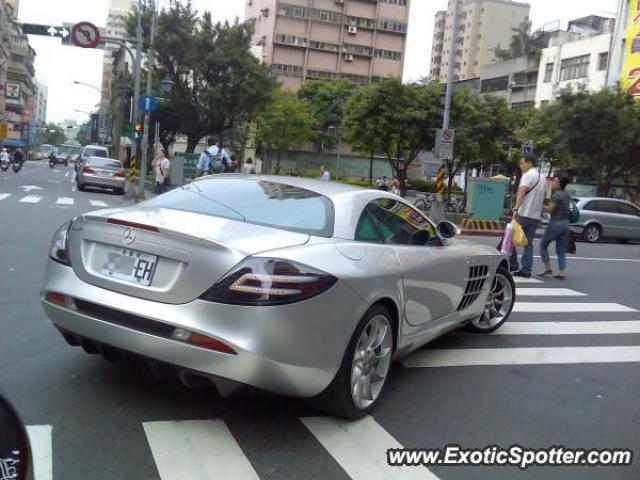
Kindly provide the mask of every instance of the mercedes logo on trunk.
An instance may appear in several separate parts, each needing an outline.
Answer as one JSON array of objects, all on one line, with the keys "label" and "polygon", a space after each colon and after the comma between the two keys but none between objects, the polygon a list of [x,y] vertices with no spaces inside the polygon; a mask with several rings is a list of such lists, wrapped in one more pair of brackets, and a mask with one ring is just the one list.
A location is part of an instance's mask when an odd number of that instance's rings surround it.
[{"label": "mercedes logo on trunk", "polygon": [[124,231],[122,239],[124,243],[128,245],[132,243],[135,239],[135,232],[132,228],[128,227]]}]

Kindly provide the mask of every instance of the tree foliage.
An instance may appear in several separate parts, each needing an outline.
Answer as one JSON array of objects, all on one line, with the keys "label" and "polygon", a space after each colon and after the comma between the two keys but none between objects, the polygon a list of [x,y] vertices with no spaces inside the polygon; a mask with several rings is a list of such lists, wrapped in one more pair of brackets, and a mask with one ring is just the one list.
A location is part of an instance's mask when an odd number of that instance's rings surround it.
[{"label": "tree foliage", "polygon": [[40,143],[44,144],[57,145],[63,144],[66,138],[63,128],[49,122],[44,128],[46,129],[42,133],[40,137]]},{"label": "tree foliage", "polygon": [[[181,133],[187,137],[187,152],[193,152],[197,144],[204,136],[232,129],[237,124],[253,120],[259,110],[269,99],[276,84],[266,68],[252,54],[250,49],[253,27],[251,23],[213,23],[210,12],[206,11],[200,16],[189,1],[172,0],[168,8],[161,11],[158,16],[154,48],[155,63],[154,67],[155,91],[159,91],[159,80],[168,77],[173,83],[173,88],[156,115],[161,125],[161,137],[169,139]],[[129,16],[127,28],[130,37],[135,38],[136,19],[137,11]],[[150,13],[147,9],[143,15],[145,39],[149,36]]]},{"label": "tree foliage", "polygon": [[368,155],[374,152],[383,154],[400,182],[401,190],[405,192],[408,167],[414,162],[421,150],[431,150],[434,145],[436,128],[442,123],[442,114],[439,104],[440,87],[436,85],[403,84],[395,79],[384,79],[362,88],[356,92],[348,105],[345,122],[347,139],[359,151]]},{"label": "tree foliage", "polygon": [[304,100],[300,100],[294,93],[280,89],[274,95],[271,102],[260,112],[257,118],[257,140],[267,152],[276,154],[276,161],[273,172],[278,175],[280,168],[281,154],[298,146],[314,137],[317,122],[310,112],[309,104]]},{"label": "tree foliage", "polygon": [[307,100],[310,106],[312,115],[317,119],[317,134],[314,140],[314,145],[317,151],[321,153],[326,150],[332,150],[337,147],[338,137],[332,129],[341,129],[344,125],[345,111],[347,103],[357,88],[357,84],[345,79],[332,80],[320,79],[305,84],[299,91],[298,95],[300,99]]},{"label": "tree foliage", "polygon": [[513,34],[509,45],[507,49],[502,48],[499,43],[493,50],[495,57],[500,61],[505,61],[526,56],[529,60],[540,59],[541,51],[546,45],[544,43],[544,32],[537,32],[531,33],[531,29],[532,25],[531,21],[527,19],[522,22],[519,26],[513,29]]}]

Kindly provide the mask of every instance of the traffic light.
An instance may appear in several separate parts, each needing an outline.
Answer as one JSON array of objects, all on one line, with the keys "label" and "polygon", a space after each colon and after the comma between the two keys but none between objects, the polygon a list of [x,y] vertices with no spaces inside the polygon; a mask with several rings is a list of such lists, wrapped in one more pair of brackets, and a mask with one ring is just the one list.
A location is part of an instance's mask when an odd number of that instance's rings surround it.
[{"label": "traffic light", "polygon": [[134,126],[134,134],[136,139],[141,138],[143,135],[143,124],[141,123],[136,123]]}]

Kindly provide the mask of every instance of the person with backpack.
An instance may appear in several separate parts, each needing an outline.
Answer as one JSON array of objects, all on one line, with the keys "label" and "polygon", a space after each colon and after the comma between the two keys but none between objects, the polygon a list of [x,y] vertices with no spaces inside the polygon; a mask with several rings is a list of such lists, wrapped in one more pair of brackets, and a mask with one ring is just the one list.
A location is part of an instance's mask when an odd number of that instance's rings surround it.
[{"label": "person with backpack", "polygon": [[225,152],[219,144],[217,137],[209,137],[207,141],[208,146],[202,153],[199,158],[196,170],[195,178],[198,178],[207,175],[222,173],[228,171],[229,159]]},{"label": "person with backpack", "polygon": [[[565,188],[570,182],[569,177],[563,177],[550,180],[551,187],[553,192],[550,203],[544,207],[544,211],[550,214],[549,222],[540,244],[541,256],[545,269],[538,275],[543,276],[552,275],[558,279],[565,279],[567,244],[569,240],[570,232],[570,223],[574,223],[578,221],[574,212],[578,212],[577,208],[573,205],[572,200],[569,194],[565,192]],[[548,249],[551,242],[555,241],[558,260],[559,271],[555,276],[551,266]]]}]

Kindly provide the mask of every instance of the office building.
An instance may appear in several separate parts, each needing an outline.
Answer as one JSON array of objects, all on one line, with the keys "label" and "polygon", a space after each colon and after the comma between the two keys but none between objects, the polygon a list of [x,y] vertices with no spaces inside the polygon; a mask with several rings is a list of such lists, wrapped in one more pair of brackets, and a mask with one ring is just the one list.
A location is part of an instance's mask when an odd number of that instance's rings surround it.
[{"label": "office building", "polygon": [[640,101],[640,85],[639,81],[640,69],[640,2],[636,0],[619,0],[613,37],[610,53],[610,60],[607,73],[607,85],[613,87],[620,85],[622,90],[634,96],[636,100]]},{"label": "office building", "polygon": [[262,60],[270,66],[285,88],[297,89],[310,79],[319,78],[346,78],[365,85],[378,77],[402,78],[410,0],[247,0],[245,19],[255,19],[255,31],[252,43],[261,48]]},{"label": "office building", "polygon": [[33,119],[33,123],[36,127],[40,127],[45,126],[46,122],[48,103],[48,86],[38,81],[36,81],[36,92],[34,104]]},{"label": "office building", "polygon": [[[454,72],[454,81],[479,78],[481,66],[490,64],[496,61],[495,52],[496,47],[509,48],[515,29],[529,18],[530,4],[504,0],[458,0],[458,22]],[[447,80],[450,52],[452,43],[453,19],[455,4],[453,0],[449,0],[448,10],[437,12],[435,19],[435,25],[431,58],[430,75],[433,80],[443,82]]]}]

